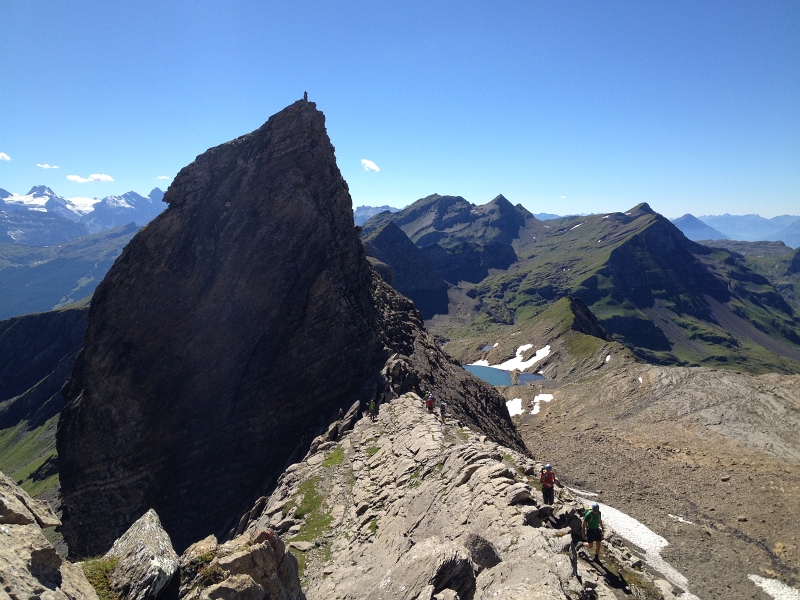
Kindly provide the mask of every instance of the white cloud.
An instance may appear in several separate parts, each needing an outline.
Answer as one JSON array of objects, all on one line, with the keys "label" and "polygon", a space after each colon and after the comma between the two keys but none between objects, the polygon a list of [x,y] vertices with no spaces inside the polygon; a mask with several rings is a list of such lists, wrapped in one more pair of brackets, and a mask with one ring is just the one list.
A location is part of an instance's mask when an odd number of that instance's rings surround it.
[{"label": "white cloud", "polygon": [[4,153],[5,152],[0,152],[0,161],[9,161],[11,160],[8,154]]},{"label": "white cloud", "polygon": [[60,167],[56,166],[52,166],[46,163],[45,164],[41,164],[37,163],[36,166],[45,169],[57,169]]},{"label": "white cloud", "polygon": [[163,176],[159,176],[155,179],[162,180],[166,180],[170,179],[170,177],[165,175],[161,175]]},{"label": "white cloud", "polygon": [[561,199],[566,199],[566,196],[560,196]]},{"label": "white cloud", "polygon": [[376,164],[376,163],[371,160],[367,159],[361,159],[361,163],[365,170],[368,171],[378,172],[380,169]]},{"label": "white cloud", "polygon": [[77,175],[68,175],[67,178],[70,181],[78,183],[84,183],[97,181],[102,182],[111,182],[115,180],[111,176],[104,174],[91,174],[88,178],[84,178]]}]

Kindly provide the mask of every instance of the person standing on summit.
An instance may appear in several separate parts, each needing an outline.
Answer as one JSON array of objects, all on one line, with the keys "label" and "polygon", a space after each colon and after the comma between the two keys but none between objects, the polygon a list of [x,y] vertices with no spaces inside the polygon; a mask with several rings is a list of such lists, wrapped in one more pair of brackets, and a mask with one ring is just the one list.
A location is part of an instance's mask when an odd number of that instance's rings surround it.
[{"label": "person standing on summit", "polygon": [[554,501],[554,486],[556,479],[556,474],[551,464],[548,463],[540,473],[540,481],[542,488],[543,500],[545,504],[552,505]]}]

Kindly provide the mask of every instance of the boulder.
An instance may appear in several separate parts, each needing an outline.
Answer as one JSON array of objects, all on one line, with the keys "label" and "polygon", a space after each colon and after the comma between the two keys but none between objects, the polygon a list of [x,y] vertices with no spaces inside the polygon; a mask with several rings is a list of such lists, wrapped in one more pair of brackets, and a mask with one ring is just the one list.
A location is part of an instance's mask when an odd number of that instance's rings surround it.
[{"label": "boulder", "polygon": [[118,562],[110,576],[112,587],[120,600],[146,600],[155,599],[174,574],[179,566],[179,558],[173,548],[169,537],[162,527],[157,514],[151,509],[133,524],[123,536],[118,539],[104,557],[108,559],[115,558]]}]

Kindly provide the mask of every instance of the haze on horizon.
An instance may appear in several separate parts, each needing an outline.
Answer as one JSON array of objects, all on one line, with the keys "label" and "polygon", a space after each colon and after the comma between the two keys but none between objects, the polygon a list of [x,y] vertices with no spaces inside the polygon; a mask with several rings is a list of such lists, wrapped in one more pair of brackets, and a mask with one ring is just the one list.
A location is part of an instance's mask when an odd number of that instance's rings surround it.
[{"label": "haze on horizon", "polygon": [[757,213],[766,217],[800,212],[800,3],[684,2],[546,4],[517,2],[500,7],[483,3],[350,3],[341,7],[318,1],[268,5],[256,1],[110,4],[94,0],[71,5],[50,1],[3,4],[0,31],[4,42],[0,51],[0,187],[21,194],[40,183],[67,197],[100,197],[167,186],[178,170],[208,148],[251,131],[306,92],[323,112],[355,205],[402,207],[433,193],[460,195],[479,205],[501,193],[535,213],[578,214],[624,210],[644,201],[666,216]]}]

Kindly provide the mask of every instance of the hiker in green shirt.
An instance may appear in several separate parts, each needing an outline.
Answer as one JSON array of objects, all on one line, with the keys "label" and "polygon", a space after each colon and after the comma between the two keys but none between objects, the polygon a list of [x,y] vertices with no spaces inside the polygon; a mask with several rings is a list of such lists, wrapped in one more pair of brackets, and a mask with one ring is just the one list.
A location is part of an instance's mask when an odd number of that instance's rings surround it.
[{"label": "hiker in green shirt", "polygon": [[583,523],[583,534],[584,540],[587,540],[586,545],[590,550],[593,543],[595,543],[594,561],[599,561],[599,552],[604,533],[604,528],[599,508],[599,504],[595,502],[590,509],[585,512]]}]

